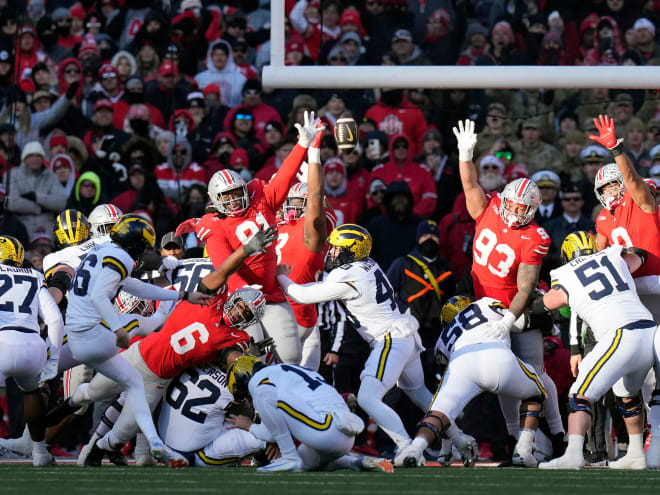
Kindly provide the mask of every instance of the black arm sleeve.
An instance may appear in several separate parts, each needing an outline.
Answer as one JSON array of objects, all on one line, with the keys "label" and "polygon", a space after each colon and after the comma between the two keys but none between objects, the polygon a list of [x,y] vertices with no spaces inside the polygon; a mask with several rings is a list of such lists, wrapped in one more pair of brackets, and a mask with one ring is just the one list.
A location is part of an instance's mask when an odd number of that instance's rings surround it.
[{"label": "black arm sleeve", "polygon": [[642,265],[644,265],[648,259],[648,255],[647,251],[641,248],[633,247],[627,247],[621,250],[621,252],[622,256],[628,254],[632,254],[636,255],[641,258]]},{"label": "black arm sleeve", "polygon": [[55,288],[59,290],[65,295],[69,289],[71,285],[72,280],[72,276],[68,273],[62,270],[61,271],[57,271],[50,276],[46,282],[47,288]]}]

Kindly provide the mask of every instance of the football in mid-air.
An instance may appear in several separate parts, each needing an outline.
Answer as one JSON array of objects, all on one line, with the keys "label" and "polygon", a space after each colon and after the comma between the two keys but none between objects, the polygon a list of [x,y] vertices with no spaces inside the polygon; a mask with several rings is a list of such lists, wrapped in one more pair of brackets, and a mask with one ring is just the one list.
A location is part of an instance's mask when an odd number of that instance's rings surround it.
[{"label": "football in mid-air", "polygon": [[343,151],[351,151],[358,143],[358,127],[356,122],[350,113],[343,113],[337,121],[334,128],[334,136],[339,149]]}]

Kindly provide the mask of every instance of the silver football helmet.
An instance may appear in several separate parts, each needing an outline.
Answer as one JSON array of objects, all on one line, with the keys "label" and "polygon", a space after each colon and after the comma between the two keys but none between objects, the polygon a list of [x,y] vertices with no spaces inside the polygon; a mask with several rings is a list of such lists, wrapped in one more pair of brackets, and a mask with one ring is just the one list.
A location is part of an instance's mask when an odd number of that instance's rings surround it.
[{"label": "silver football helmet", "polygon": [[224,303],[223,310],[226,321],[231,323],[234,328],[243,329],[258,322],[263,316],[265,311],[266,300],[264,294],[259,290],[247,287],[235,291],[228,300]]},{"label": "silver football helmet", "polygon": [[[211,201],[218,212],[228,216],[240,216],[246,211],[249,206],[249,196],[246,182],[238,172],[228,169],[224,169],[216,172],[211,178],[208,185],[208,193]],[[240,196],[229,195],[232,191],[240,193]],[[237,208],[235,202],[240,202]]]},{"label": "silver football helmet", "polygon": [[102,204],[95,207],[89,215],[88,220],[91,225],[91,237],[100,237],[108,233],[123,214],[120,209],[111,204]]},{"label": "silver football helmet", "polygon": [[154,302],[140,298],[121,290],[115,299],[114,306],[116,311],[121,314],[139,314],[143,316],[150,316],[155,312]]},{"label": "silver football helmet", "polygon": [[[308,187],[306,183],[299,182],[293,185],[289,190],[287,198],[283,206],[282,207],[284,219],[288,219],[291,220],[301,218],[305,214],[308,195]],[[302,205],[293,204],[295,200],[302,200]]]},{"label": "silver football helmet", "polygon": [[[540,193],[537,185],[531,180],[527,178],[520,178],[508,183],[500,194],[501,199],[501,203],[499,212],[502,219],[510,228],[516,228],[524,226],[531,222],[540,204]],[[524,206],[525,208],[522,212],[518,211],[519,206]]]},{"label": "silver football helmet", "polygon": [[[594,189],[596,196],[605,209],[612,210],[622,202],[625,191],[623,177],[618,167],[615,163],[610,163],[600,168],[597,173],[594,180]],[[610,183],[618,184],[618,190],[612,191],[605,194],[604,187]]]}]

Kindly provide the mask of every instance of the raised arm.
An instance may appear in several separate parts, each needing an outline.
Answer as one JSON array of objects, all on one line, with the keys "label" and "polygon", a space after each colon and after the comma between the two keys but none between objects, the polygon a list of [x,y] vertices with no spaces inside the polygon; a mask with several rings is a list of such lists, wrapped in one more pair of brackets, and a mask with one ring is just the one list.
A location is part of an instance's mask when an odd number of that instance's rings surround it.
[{"label": "raised arm", "polygon": [[656,209],[655,200],[649,188],[634,167],[634,166],[625,153],[622,145],[623,139],[616,139],[614,120],[605,115],[599,115],[598,119],[593,120],[599,132],[600,136],[590,135],[589,137],[605,147],[611,152],[620,171],[623,177],[625,187],[630,193],[632,198],[639,207],[646,213],[655,213]]},{"label": "raised arm", "polygon": [[304,227],[304,239],[305,247],[310,251],[316,253],[321,253],[323,249],[328,234],[327,229],[327,224],[324,206],[324,195],[323,178],[320,155],[320,142],[322,133],[318,133],[310,145],[308,152],[308,158],[309,162],[307,182],[308,186],[308,198],[305,212]]},{"label": "raised arm", "polygon": [[474,149],[477,142],[477,136],[474,130],[476,126],[472,120],[458,121],[458,128],[454,127],[453,131],[457,139],[459,154],[459,169],[461,181],[466,199],[466,204],[468,212],[473,219],[478,218],[483,212],[487,204],[487,199],[485,194],[478,182],[478,176],[476,168],[472,162]]}]

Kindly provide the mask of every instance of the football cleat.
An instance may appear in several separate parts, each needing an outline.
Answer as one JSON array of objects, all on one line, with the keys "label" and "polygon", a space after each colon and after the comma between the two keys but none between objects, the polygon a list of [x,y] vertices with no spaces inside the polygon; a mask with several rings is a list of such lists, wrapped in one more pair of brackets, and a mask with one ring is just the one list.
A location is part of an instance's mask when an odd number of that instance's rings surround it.
[{"label": "football cleat", "polygon": [[418,449],[411,443],[397,453],[394,459],[394,466],[399,467],[421,467],[425,465],[425,460],[423,452]]},{"label": "football cleat", "polygon": [[282,472],[298,472],[302,471],[302,462],[300,458],[279,458],[269,464],[269,465],[257,468],[255,472],[259,473]]},{"label": "football cleat", "polygon": [[473,467],[476,460],[477,460],[479,448],[475,438],[466,434],[462,434],[455,439],[452,439],[458,450],[462,458],[465,467]]},{"label": "football cleat", "polygon": [[32,450],[33,446],[32,441],[30,437],[28,429],[26,425],[23,435],[19,438],[13,439],[8,439],[0,438],[0,447],[16,453],[21,454],[24,456],[29,457],[32,455]]},{"label": "football cleat", "polygon": [[106,451],[109,460],[113,464],[119,466],[128,466],[128,461],[127,459],[120,450]]},{"label": "football cleat", "polygon": [[24,459],[27,457],[14,451],[8,449],[4,447],[0,446],[0,461],[12,459]]},{"label": "football cleat", "polygon": [[362,470],[367,471],[378,471],[386,473],[394,473],[394,467],[393,462],[385,458],[381,458],[367,457],[366,456],[361,458],[360,466]]},{"label": "football cleat", "polygon": [[188,460],[183,456],[167,446],[160,441],[152,442],[151,449],[151,455],[159,461],[169,467],[175,469],[185,468],[189,466]]},{"label": "football cleat", "polygon": [[442,448],[437,458],[437,462],[440,464],[444,467],[450,467],[452,461],[453,455],[452,448],[448,449]]},{"label": "football cleat", "polygon": [[538,466],[539,469],[579,469],[583,468],[585,463],[584,458],[581,452],[574,454],[568,451],[563,456],[547,462],[540,463]]},{"label": "football cleat", "polygon": [[647,468],[646,456],[642,450],[641,455],[638,453],[629,452],[618,460],[612,461],[607,464],[610,469],[631,470],[642,470]]},{"label": "football cleat", "polygon": [[538,462],[535,456],[535,449],[532,444],[527,446],[521,447],[516,446],[513,453],[512,460],[512,465],[518,467],[538,467]]},{"label": "football cleat", "polygon": [[107,452],[101,448],[94,442],[84,461],[83,465],[87,467],[101,467],[103,459]]},{"label": "football cleat", "polygon": [[34,467],[44,467],[51,466],[56,464],[54,457],[48,452],[45,453],[33,454],[32,462]]}]

